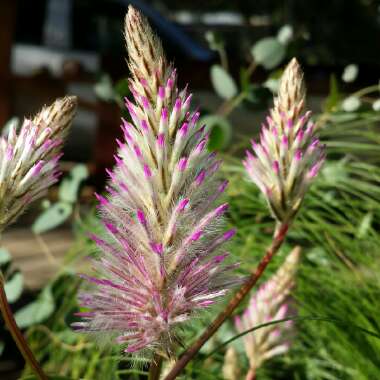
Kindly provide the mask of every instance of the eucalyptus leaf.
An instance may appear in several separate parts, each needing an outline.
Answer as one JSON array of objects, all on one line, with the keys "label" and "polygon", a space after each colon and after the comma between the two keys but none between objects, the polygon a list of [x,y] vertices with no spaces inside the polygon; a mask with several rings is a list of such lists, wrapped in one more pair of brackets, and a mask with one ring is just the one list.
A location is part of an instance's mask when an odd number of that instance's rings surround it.
[{"label": "eucalyptus leaf", "polygon": [[95,84],[94,89],[96,95],[102,100],[108,102],[110,102],[114,100],[116,95],[113,86],[111,78],[108,74],[106,74],[101,76],[100,80]]},{"label": "eucalyptus leaf", "polygon": [[42,291],[37,300],[25,306],[17,311],[15,315],[16,322],[19,328],[26,328],[31,326],[42,322],[48,318],[53,312],[55,308],[54,299],[50,287],[48,286]]},{"label": "eucalyptus leaf", "polygon": [[63,223],[69,218],[72,213],[73,208],[72,204],[65,202],[60,201],[56,203],[52,206],[40,214],[40,215],[33,224],[32,227],[33,232],[39,234],[46,232],[55,228]]},{"label": "eucalyptus leaf", "polygon": [[361,102],[359,98],[355,96],[350,96],[343,100],[342,105],[342,109],[346,112],[353,112],[357,111],[360,107],[361,106]]},{"label": "eucalyptus leaf", "polygon": [[355,81],[358,75],[359,70],[358,65],[354,64],[350,64],[344,68],[344,70],[342,74],[342,80],[347,83],[350,83]]},{"label": "eucalyptus leaf", "polygon": [[283,44],[282,44],[275,38],[271,37],[267,37],[260,40],[254,44],[251,50],[251,53],[256,63],[262,65],[265,69],[270,70],[276,67],[282,62],[285,57],[286,50]]},{"label": "eucalyptus leaf", "polygon": [[70,174],[73,177],[77,180],[82,181],[88,178],[89,174],[87,167],[85,164],[77,164],[71,169]]},{"label": "eucalyptus leaf", "polygon": [[9,252],[4,248],[0,248],[0,266],[4,265],[10,262],[11,260],[11,256]]},{"label": "eucalyptus leaf", "polygon": [[280,30],[278,31],[277,38],[280,43],[286,46],[293,38],[294,33],[293,28],[291,25],[285,24],[287,25],[282,26]]},{"label": "eucalyptus leaf", "polygon": [[69,203],[75,203],[77,200],[79,188],[82,181],[87,178],[89,174],[86,165],[80,164],[74,167],[66,178],[60,184],[58,196],[61,201]]},{"label": "eucalyptus leaf", "polygon": [[229,99],[233,97],[238,94],[238,89],[236,84],[234,80],[231,76],[222,66],[218,65],[213,65],[211,68],[211,81],[215,91],[221,98],[225,99]]},{"label": "eucalyptus leaf", "polygon": [[9,303],[13,303],[17,301],[21,295],[22,294],[24,282],[22,273],[18,272],[16,272],[5,284],[4,289]]},{"label": "eucalyptus leaf", "polygon": [[372,105],[373,110],[377,112],[379,112],[380,110],[380,99],[378,99],[374,101]]}]

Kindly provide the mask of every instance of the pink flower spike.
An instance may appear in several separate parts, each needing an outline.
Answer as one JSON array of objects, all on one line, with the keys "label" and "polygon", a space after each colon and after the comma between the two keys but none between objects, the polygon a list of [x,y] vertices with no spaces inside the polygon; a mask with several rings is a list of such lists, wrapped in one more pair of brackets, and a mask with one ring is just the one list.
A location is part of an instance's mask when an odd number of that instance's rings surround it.
[{"label": "pink flower spike", "polygon": [[74,322],[74,327],[89,333],[96,332],[112,339],[114,343],[125,345],[123,351],[148,355],[161,352],[170,357],[174,357],[187,325],[204,309],[223,297],[231,287],[240,282],[232,273],[237,265],[227,264],[221,251],[223,243],[233,235],[227,231],[225,238],[221,229],[223,222],[222,214],[228,209],[226,204],[219,206],[216,200],[225,187],[227,182],[219,183],[219,176],[211,175],[219,169],[220,161],[206,150],[208,138],[206,129],[198,126],[199,112],[190,109],[191,95],[187,96],[186,90],[177,88],[177,74],[165,56],[160,42],[143,16],[130,5],[126,18],[125,35],[129,53],[130,85],[137,93],[133,101],[126,100],[126,106],[131,112],[131,123],[121,125],[124,136],[119,143],[120,147],[106,197],[109,203],[105,204],[100,198],[100,216],[103,222],[118,227],[115,235],[105,227],[98,239],[99,254],[93,261],[94,277],[83,278],[92,284],[79,295],[80,305],[86,309],[79,322]]}]

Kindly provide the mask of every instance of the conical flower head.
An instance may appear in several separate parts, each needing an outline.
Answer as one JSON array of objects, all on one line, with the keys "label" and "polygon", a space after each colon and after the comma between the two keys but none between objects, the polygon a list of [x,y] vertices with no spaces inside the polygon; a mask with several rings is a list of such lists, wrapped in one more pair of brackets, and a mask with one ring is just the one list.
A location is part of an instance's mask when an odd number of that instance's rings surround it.
[{"label": "conical flower head", "polygon": [[125,99],[133,123],[123,120],[122,127],[125,139],[118,142],[119,147],[114,170],[109,172],[110,180],[107,197],[99,196],[102,217],[106,230],[104,236],[93,236],[102,252],[100,260],[93,262],[97,273],[94,277],[85,277],[95,285],[90,291],[81,295],[81,304],[89,309],[75,326],[88,331],[106,331],[117,334],[119,343],[125,344],[127,353],[143,350],[157,351],[164,355],[171,356],[185,322],[191,320],[196,312],[210,306],[236,282],[228,273],[235,267],[224,263],[228,255],[222,248],[223,243],[234,235],[234,231],[220,232],[223,214],[227,211],[227,203],[215,207],[215,202],[226,186],[226,182],[217,180],[216,173],[220,164],[215,154],[207,152],[208,135],[206,129],[198,124],[199,113],[190,111],[191,96],[184,90],[178,92],[176,71],[168,65],[160,43],[153,34],[147,22],[137,11],[130,7],[126,19],[126,36],[132,77],[130,81],[134,102]]},{"label": "conical flower head", "polygon": [[58,163],[61,147],[70,126],[75,113],[76,105],[76,97],[68,97],[54,101],[52,105],[45,107],[32,119],[25,119],[18,134],[13,125],[7,136],[0,138],[0,231],[15,220],[24,210],[28,204],[44,195],[48,187],[57,181],[59,174]]},{"label": "conical flower head", "polygon": [[297,61],[293,59],[286,68],[281,79],[278,95],[274,101],[274,107],[267,118],[267,123],[263,124],[259,142],[252,141],[253,154],[247,150],[247,156],[243,163],[252,181],[258,186],[265,196],[275,218],[282,222],[288,222],[293,219],[300,207],[305,194],[311,183],[318,173],[324,161],[325,155],[325,148],[314,135],[315,126],[310,119],[311,112],[303,113],[305,101],[305,88],[302,71]]},{"label": "conical flower head", "polygon": [[[258,291],[251,297],[248,307],[245,311],[242,316],[235,317],[235,326],[239,333],[241,333],[262,324],[288,317],[289,313],[288,297],[294,284],[294,278],[299,260],[300,250],[297,246],[287,257],[284,263],[272,277],[260,287]],[[288,322],[284,324],[273,325],[261,328],[251,333],[244,335],[243,339],[244,343],[245,351],[250,363],[250,367],[255,374],[257,368],[261,366],[263,362],[274,356],[287,352],[289,348],[289,343],[287,342],[292,324]]]}]

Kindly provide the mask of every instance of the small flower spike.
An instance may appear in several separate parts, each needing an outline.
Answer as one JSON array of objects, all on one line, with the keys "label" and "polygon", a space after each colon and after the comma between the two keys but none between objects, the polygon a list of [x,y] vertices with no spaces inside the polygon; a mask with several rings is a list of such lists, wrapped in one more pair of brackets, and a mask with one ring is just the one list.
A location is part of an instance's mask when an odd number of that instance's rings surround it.
[{"label": "small flower spike", "polygon": [[[260,288],[250,299],[248,308],[245,311],[242,316],[235,317],[235,326],[239,333],[241,333],[261,324],[285,318],[289,316],[289,309],[288,300],[290,292],[294,285],[294,279],[299,260],[300,252],[300,248],[296,246],[287,257],[284,263],[272,277],[265,283]],[[244,335],[243,340],[246,354],[250,364],[250,372],[255,373],[262,363],[274,356],[287,352],[289,348],[289,344],[288,340],[292,326],[291,321],[285,323],[277,324],[261,328],[251,333]]]},{"label": "small flower spike", "polygon": [[305,194],[312,181],[317,175],[325,159],[325,148],[314,135],[314,123],[310,120],[311,112],[304,113],[305,97],[305,88],[302,70],[294,57],[286,68],[281,79],[279,91],[274,101],[274,106],[262,128],[259,142],[252,141],[253,154],[249,150],[243,163],[251,179],[259,188],[265,196],[274,217],[281,222],[289,222],[293,219],[300,207]]},{"label": "small flower spike", "polygon": [[117,335],[116,342],[123,345],[128,353],[144,351],[172,357],[180,338],[180,330],[200,311],[212,305],[238,281],[230,273],[237,266],[225,264],[228,254],[223,249],[223,244],[234,236],[234,230],[221,232],[222,219],[228,207],[227,203],[215,207],[215,202],[226,186],[226,182],[218,180],[216,176],[220,163],[215,154],[207,152],[208,135],[205,127],[198,124],[199,113],[190,111],[191,94],[177,89],[177,73],[167,62],[160,43],[145,18],[131,6],[126,17],[125,36],[129,52],[130,88],[135,101],[125,100],[132,122],[123,119],[121,126],[125,139],[118,142],[119,147],[114,170],[109,172],[110,180],[106,197],[98,196],[105,231],[103,236],[93,237],[101,252],[99,259],[94,261],[95,277],[84,276],[93,286],[80,296],[80,304],[88,310],[80,314],[83,320],[74,324],[76,328],[89,332],[98,331]]},{"label": "small flower spike", "polygon": [[0,232],[11,223],[22,213],[29,203],[43,196],[49,187],[57,181],[59,174],[58,161],[61,156],[61,147],[74,117],[77,103],[75,97],[66,97],[57,100],[51,105],[42,109],[32,120],[26,118],[18,134],[13,126],[7,136],[0,138]]}]

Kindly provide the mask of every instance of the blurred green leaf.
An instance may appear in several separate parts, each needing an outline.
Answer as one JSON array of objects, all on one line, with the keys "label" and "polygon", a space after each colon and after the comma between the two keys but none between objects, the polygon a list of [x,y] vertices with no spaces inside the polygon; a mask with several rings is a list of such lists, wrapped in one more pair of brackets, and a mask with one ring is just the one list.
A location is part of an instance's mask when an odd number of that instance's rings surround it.
[{"label": "blurred green leaf", "polygon": [[4,351],[5,345],[4,341],[0,340],[0,356],[2,355]]},{"label": "blurred green leaf", "polygon": [[358,227],[357,233],[356,236],[359,239],[363,238],[367,235],[369,230],[370,230],[373,219],[373,214],[374,213],[370,212],[363,217]]},{"label": "blurred green leaf", "polygon": [[238,89],[236,84],[234,80],[231,76],[222,66],[218,65],[213,65],[211,68],[211,81],[215,91],[221,98],[225,99],[229,99],[237,95]]},{"label": "blurred green leaf", "polygon": [[282,62],[285,57],[286,50],[284,46],[275,38],[271,37],[267,37],[260,40],[254,44],[251,50],[251,53],[256,63],[261,64],[265,69],[270,70],[276,67]]},{"label": "blurred green leaf", "polygon": [[32,226],[33,232],[38,234],[46,232],[60,225],[66,221],[72,213],[72,208],[73,210],[72,204],[60,201],[56,203],[41,214],[35,221]]},{"label": "blurred green leaf", "polygon": [[210,137],[208,147],[211,150],[218,150],[222,149],[227,145],[231,138],[232,132],[232,128],[230,122],[226,118],[219,115],[208,115],[202,118],[201,118],[199,122],[201,125],[206,124],[207,128],[210,132]]},{"label": "blurred green leaf", "polygon": [[13,303],[17,301],[21,295],[22,294],[24,282],[22,273],[18,272],[17,272],[6,282],[4,287],[8,302]]},{"label": "blurred green leaf", "polygon": [[11,259],[11,256],[9,252],[4,248],[0,248],[0,266],[9,263]]},{"label": "blurred green leaf", "polygon": [[342,97],[339,91],[338,84],[335,74],[331,74],[330,79],[330,83],[329,94],[324,103],[324,112],[330,112],[334,110],[336,108]]},{"label": "blurred green leaf", "polygon": [[37,300],[25,306],[17,311],[15,315],[16,322],[19,328],[25,328],[41,322],[47,319],[53,312],[55,308],[53,295],[49,286],[42,291]]}]

